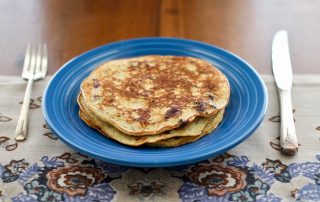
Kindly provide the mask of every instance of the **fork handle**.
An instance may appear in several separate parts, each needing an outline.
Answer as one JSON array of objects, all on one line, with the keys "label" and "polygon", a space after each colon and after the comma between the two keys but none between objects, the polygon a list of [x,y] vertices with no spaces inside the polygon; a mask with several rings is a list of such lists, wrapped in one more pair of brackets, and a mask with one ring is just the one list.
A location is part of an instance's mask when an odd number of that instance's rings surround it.
[{"label": "fork handle", "polygon": [[28,126],[28,116],[30,100],[31,93],[33,81],[33,78],[30,78],[28,81],[22,106],[18,121],[17,126],[15,132],[16,138],[15,136],[16,141],[23,141],[27,138]]},{"label": "fork handle", "polygon": [[282,149],[282,153],[292,155],[296,153],[298,149],[298,142],[296,134],[295,126],[294,121],[292,109],[291,92],[290,90],[279,90],[280,103],[281,111],[281,115],[280,144]]}]

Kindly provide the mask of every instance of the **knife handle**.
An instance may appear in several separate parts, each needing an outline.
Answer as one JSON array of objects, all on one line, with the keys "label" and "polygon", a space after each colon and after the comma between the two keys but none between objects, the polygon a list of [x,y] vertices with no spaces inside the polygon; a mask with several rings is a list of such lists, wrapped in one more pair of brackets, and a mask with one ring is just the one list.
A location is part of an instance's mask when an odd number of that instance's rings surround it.
[{"label": "knife handle", "polygon": [[279,90],[280,103],[281,111],[281,119],[280,140],[280,144],[282,151],[282,153],[292,155],[296,153],[298,149],[298,142],[296,134],[295,126],[294,121],[292,107],[291,95],[291,91],[289,90]]}]

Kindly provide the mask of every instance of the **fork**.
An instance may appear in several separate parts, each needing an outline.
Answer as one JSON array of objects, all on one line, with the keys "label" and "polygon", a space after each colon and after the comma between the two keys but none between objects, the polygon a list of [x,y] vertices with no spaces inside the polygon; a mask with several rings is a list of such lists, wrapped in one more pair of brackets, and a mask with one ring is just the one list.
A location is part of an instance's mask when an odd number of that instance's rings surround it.
[{"label": "fork", "polygon": [[28,84],[27,85],[23,102],[17,125],[15,132],[16,138],[15,136],[16,141],[23,141],[27,138],[28,126],[28,116],[30,100],[31,93],[33,82],[40,79],[44,78],[46,76],[48,63],[47,54],[47,48],[46,44],[40,45],[39,44],[37,48],[32,46],[29,44],[27,47],[22,74],[22,78],[28,80]]}]

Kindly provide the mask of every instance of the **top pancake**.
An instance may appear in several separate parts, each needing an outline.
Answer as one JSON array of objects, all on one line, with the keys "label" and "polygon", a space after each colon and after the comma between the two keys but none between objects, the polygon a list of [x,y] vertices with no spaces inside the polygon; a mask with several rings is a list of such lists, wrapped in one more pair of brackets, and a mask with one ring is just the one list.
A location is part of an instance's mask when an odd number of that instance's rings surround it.
[{"label": "top pancake", "polygon": [[81,84],[81,91],[86,103],[93,113],[102,120],[107,122],[126,134],[135,136],[156,134],[184,125],[188,123],[198,116],[212,116],[227,105],[230,94],[230,88],[227,78],[216,68],[209,63],[199,59],[189,57],[167,56],[146,56],[140,57],[110,61],[103,64],[93,71]]}]

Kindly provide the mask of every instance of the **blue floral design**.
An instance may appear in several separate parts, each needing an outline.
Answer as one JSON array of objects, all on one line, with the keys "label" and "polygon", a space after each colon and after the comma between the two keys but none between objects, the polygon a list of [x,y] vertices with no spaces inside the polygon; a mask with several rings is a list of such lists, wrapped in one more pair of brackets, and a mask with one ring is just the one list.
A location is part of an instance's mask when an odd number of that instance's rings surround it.
[{"label": "blue floral design", "polygon": [[6,170],[6,172],[5,170],[2,174],[2,178],[1,176],[3,183],[10,183],[17,180],[19,177],[19,175],[17,174],[13,174],[10,172]]},{"label": "blue floral design", "polygon": [[47,191],[47,187],[43,185],[40,185],[38,180],[36,179],[33,180],[29,183],[25,184],[24,188],[29,195],[31,194],[31,195],[35,194],[33,195],[41,196],[45,194],[43,193]]},{"label": "blue floral design", "polygon": [[57,202],[64,201],[63,195],[59,193],[52,191],[47,191],[42,195],[37,198],[39,200],[37,201],[44,202]]},{"label": "blue floral design", "polygon": [[302,175],[310,179],[313,179],[315,173],[320,173],[320,163],[318,162],[306,162],[304,163],[293,163],[288,166],[288,170],[290,173],[292,178],[296,177],[300,175]]},{"label": "blue floral design", "polygon": [[248,157],[244,156],[241,156],[240,158],[236,156],[232,156],[232,160],[230,160],[226,161],[227,165],[231,166],[242,167],[246,167],[249,161]]},{"label": "blue floral design", "polygon": [[25,184],[24,188],[26,191],[28,195],[32,196],[32,195],[36,196],[38,201],[40,201],[47,202],[45,201],[51,202],[62,201],[63,199],[63,195],[59,193],[53,191],[48,188],[47,186],[40,184],[38,180],[37,179],[33,179],[30,183]]},{"label": "blue floral design", "polygon": [[19,194],[18,195],[11,198],[12,202],[37,202],[39,201],[35,198],[36,197],[32,195],[28,195],[26,194],[21,193]]},{"label": "blue floral design", "polygon": [[194,184],[190,182],[187,182],[178,190],[180,199],[182,199],[183,202],[195,202],[193,201],[209,202],[213,201],[217,202],[221,202],[228,201],[230,195],[229,193],[223,196],[217,197],[219,196],[210,196],[209,197],[208,192],[205,187],[202,187],[198,185]]},{"label": "blue floral design", "polygon": [[206,196],[207,196],[207,190],[203,187],[201,187],[190,182],[187,182],[180,188],[179,193],[180,198],[184,201],[191,201],[203,198]]},{"label": "blue floral design", "polygon": [[261,195],[265,195],[270,188],[269,185],[263,182],[259,179],[258,179],[253,183],[255,184],[249,184],[246,189],[247,190],[249,191],[250,195],[254,197],[255,198],[257,197],[255,196]]},{"label": "blue floral design", "polygon": [[89,188],[85,197],[78,196],[74,197],[71,197],[65,194],[64,195],[65,201],[70,202],[82,202],[101,201],[110,201],[114,198],[115,192],[107,183],[102,183]]},{"label": "blue floral design", "polygon": [[37,163],[32,164],[34,165],[28,167],[24,172],[19,175],[19,181],[22,185],[27,182],[32,178],[39,173],[42,169]]},{"label": "blue floral design", "polygon": [[277,197],[273,194],[269,194],[265,195],[259,196],[259,199],[258,197],[257,202],[278,202],[282,201],[282,199],[278,197]]},{"label": "blue floral design", "polygon": [[291,175],[289,171],[286,170],[284,171],[280,174],[276,174],[274,175],[275,179],[276,179],[281,182],[286,183],[290,183],[291,179],[292,179]]},{"label": "blue floral design", "polygon": [[256,201],[258,195],[266,195],[269,189],[270,189],[269,185],[263,182],[259,179],[256,179],[253,184],[249,184],[245,189],[240,191],[241,192],[234,193],[231,195],[230,200],[235,201]]},{"label": "blue floral design", "polygon": [[261,167],[263,166],[260,166],[254,163],[252,167],[251,168],[251,169],[256,177],[260,178],[261,179],[265,182],[271,186],[275,181],[274,176],[274,174],[269,172],[265,172],[263,168]]},{"label": "blue floral design", "polygon": [[57,157],[54,157],[50,159],[49,158],[48,156],[43,156],[41,160],[45,166],[49,168],[56,167],[62,167],[64,166],[64,162],[63,161],[59,161]]},{"label": "blue floral design", "polygon": [[300,189],[297,194],[297,200],[306,201],[320,201],[320,186],[313,184],[310,183]]},{"label": "blue floral design", "polygon": [[242,191],[232,194],[230,198],[231,201],[240,202],[252,202],[256,200],[250,195],[249,191],[245,190],[243,191]]}]

